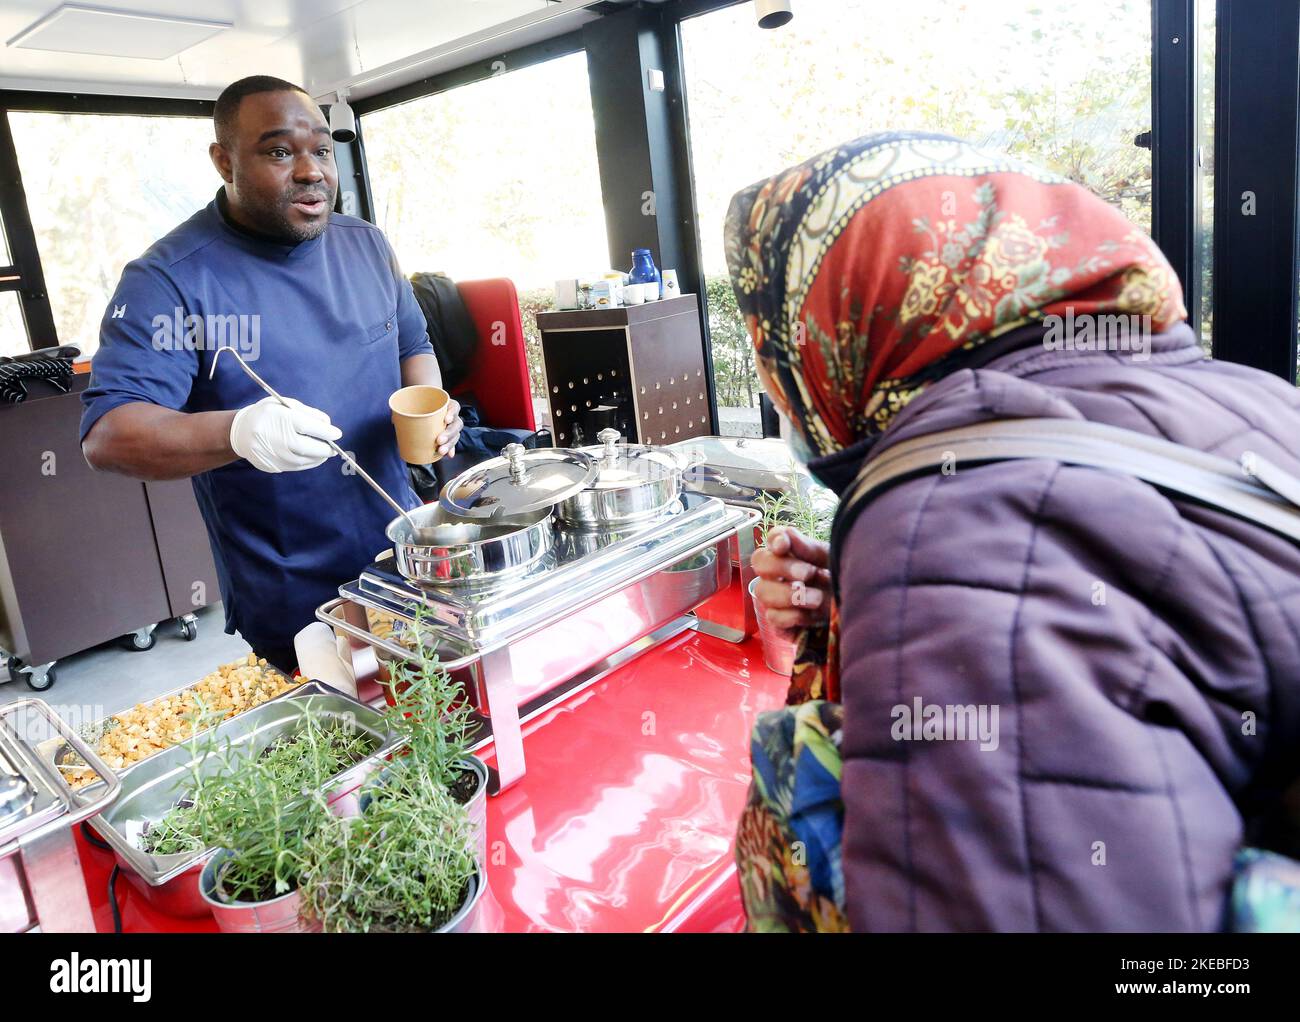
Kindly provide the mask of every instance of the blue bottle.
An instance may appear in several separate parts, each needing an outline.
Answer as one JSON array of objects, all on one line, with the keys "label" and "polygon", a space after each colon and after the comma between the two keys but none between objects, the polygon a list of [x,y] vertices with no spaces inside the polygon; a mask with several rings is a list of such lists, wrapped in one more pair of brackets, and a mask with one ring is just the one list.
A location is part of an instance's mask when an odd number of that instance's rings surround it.
[{"label": "blue bottle", "polygon": [[650,250],[646,248],[633,249],[633,264],[629,274],[630,283],[639,284],[653,284],[657,290],[661,287],[661,275],[654,263]]}]

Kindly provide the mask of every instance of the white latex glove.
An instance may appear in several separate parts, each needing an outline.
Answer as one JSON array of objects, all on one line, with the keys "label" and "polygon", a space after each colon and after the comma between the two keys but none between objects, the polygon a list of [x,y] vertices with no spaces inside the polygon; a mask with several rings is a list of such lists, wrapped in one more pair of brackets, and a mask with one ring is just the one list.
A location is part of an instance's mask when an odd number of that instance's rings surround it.
[{"label": "white latex glove", "polygon": [[246,459],[259,470],[270,473],[310,469],[318,466],[335,454],[325,441],[341,439],[341,431],[332,425],[327,414],[291,398],[286,399],[291,407],[287,408],[276,399],[269,396],[240,410],[233,420],[230,433],[231,447],[239,457]]},{"label": "white latex glove", "polygon": [[294,643],[300,671],[303,678],[320,681],[339,691],[356,698],[357,686],[351,664],[350,647],[345,636],[336,636],[328,626],[320,622],[313,622],[306,626],[295,636]]}]

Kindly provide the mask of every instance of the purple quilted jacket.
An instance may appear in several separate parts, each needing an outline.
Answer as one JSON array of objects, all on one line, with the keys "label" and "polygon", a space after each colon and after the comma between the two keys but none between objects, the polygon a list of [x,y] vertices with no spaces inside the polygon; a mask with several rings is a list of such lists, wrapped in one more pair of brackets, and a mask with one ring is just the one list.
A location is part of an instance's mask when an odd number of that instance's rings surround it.
[{"label": "purple quilted jacket", "polygon": [[[971,467],[909,480],[881,493],[863,510],[845,537],[839,569],[842,621],[844,868],[849,916],[854,930],[1211,930],[1223,927],[1233,855],[1278,805],[1280,794],[1296,777],[1300,734],[1300,547],[1250,523],[1166,496],[1133,478],[1044,459]],[[941,380],[909,405],[878,444],[878,452],[903,439],[992,419],[1046,416],[1109,423],[1235,459],[1248,448],[1300,477],[1300,394],[1284,381],[1252,369],[1204,359],[1189,328],[1182,326],[1154,339],[1150,361],[1135,363],[1126,355],[1023,349]]]}]

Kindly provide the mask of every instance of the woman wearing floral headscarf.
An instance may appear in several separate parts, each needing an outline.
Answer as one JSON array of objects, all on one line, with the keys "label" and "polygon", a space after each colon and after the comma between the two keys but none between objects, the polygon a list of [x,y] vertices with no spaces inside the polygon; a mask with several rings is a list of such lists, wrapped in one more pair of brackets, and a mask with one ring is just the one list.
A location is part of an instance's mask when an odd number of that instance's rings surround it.
[{"label": "woman wearing floral headscarf", "polygon": [[[1035,458],[975,466],[903,480],[871,499],[841,504],[830,549],[781,533],[756,560],[760,597],[786,626],[810,627],[785,712],[764,716],[754,736],[754,782],[736,842],[751,929],[957,930],[1201,930],[1222,928],[1234,854],[1244,841],[1278,837],[1278,796],[1300,774],[1300,550],[1262,527],[1164,495],[1130,476]],[[1176,276],[1148,236],[1087,190],[1022,162],[935,134],[884,134],[842,145],[735,196],[727,221],[727,254],[732,281],[758,356],[760,377],[814,474],[842,496],[865,464],[902,440],[996,419],[1053,418],[1105,423],[1235,459],[1247,448],[1300,475],[1300,400],[1284,380],[1205,357],[1188,325]],[[1112,316],[1133,327],[1111,351],[1061,333]],[[932,708],[988,724],[977,737],[921,728]]]}]

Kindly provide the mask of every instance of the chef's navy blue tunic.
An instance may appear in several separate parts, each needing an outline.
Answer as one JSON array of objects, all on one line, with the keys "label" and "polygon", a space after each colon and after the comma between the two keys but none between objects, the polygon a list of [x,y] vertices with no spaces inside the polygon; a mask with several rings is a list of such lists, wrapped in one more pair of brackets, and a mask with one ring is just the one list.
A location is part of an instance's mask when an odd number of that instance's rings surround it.
[{"label": "chef's navy blue tunic", "polygon": [[[207,375],[217,346],[235,347],[274,390],[325,411],[344,436],[339,442],[375,480],[408,509],[419,504],[397,450],[387,400],[401,386],[400,361],[432,350],[423,316],[382,232],[363,220],[335,213],[320,236],[294,245],[254,236],[229,224],[215,200],[127,265],[104,317],[81,423],[82,438],[105,413],[127,403],[144,402],[188,413],[238,409],[266,397],[230,355],[223,356],[211,383]],[[238,631],[256,649],[289,645],[322,604],[388,545],[383,531],[395,513],[336,456],[312,470],[267,474],[242,459],[192,478],[217,567],[228,632]]]}]

